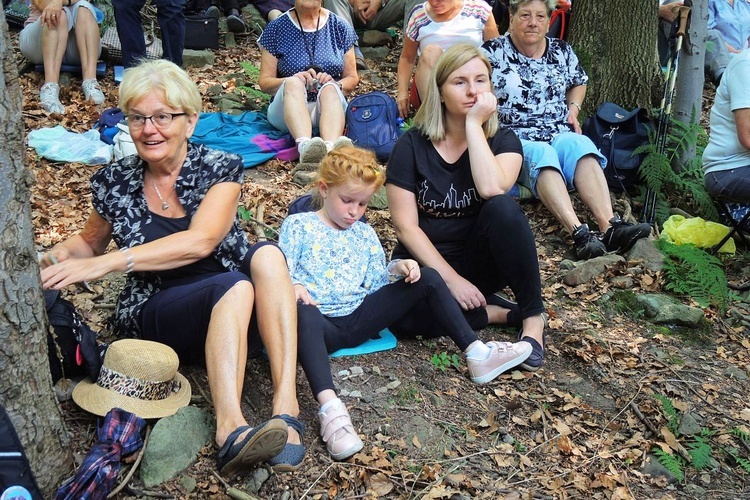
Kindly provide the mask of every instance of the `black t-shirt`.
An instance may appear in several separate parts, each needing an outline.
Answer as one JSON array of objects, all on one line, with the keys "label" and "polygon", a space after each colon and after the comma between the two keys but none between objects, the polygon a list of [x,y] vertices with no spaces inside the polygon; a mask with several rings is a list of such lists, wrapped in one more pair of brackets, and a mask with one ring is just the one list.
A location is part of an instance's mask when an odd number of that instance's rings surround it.
[{"label": "black t-shirt", "polygon": [[[468,148],[455,163],[448,163],[440,155],[431,142],[416,129],[412,128],[401,137],[392,151],[387,168],[387,182],[416,194],[420,227],[441,255],[450,263],[460,256],[473,227],[484,200],[478,194],[471,172]],[[514,133],[507,129],[499,129],[494,137],[488,139],[491,151],[496,155],[509,152],[523,154],[521,143]],[[394,258],[403,258],[411,256],[404,246],[399,242],[393,253]]]}]

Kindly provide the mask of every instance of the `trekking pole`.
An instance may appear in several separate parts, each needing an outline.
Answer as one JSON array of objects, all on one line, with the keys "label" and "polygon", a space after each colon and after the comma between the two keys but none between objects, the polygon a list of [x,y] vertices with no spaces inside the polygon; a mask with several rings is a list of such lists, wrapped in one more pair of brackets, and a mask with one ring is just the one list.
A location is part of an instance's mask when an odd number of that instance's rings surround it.
[{"label": "trekking pole", "polygon": [[[659,154],[663,154],[666,149],[674,95],[676,79],[679,65],[679,57],[686,32],[691,7],[681,6],[678,10],[678,27],[675,35],[676,39],[674,53],[668,62],[664,91],[660,107],[656,138],[656,149]],[[657,193],[649,187],[646,193],[642,221],[654,225],[657,200]]]}]

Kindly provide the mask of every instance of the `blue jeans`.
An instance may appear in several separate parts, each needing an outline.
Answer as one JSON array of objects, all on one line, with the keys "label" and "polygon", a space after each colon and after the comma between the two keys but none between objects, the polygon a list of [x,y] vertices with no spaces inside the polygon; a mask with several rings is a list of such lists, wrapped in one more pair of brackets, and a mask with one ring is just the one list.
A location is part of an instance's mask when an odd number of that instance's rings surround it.
[{"label": "blue jeans", "polygon": [[[113,0],[114,11],[118,34],[122,46],[123,62],[125,67],[137,66],[138,60],[146,57],[146,48],[140,11],[145,4],[145,0]],[[185,29],[185,21],[183,9],[185,0],[155,0],[157,11],[157,17],[162,33],[163,57],[182,67]]]}]

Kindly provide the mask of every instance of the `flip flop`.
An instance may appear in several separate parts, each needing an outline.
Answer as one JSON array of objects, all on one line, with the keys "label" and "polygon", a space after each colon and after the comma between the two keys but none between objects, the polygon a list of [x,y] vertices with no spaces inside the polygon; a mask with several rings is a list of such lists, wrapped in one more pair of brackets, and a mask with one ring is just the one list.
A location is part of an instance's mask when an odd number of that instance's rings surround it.
[{"label": "flip flop", "polygon": [[[280,419],[272,419],[254,428],[247,426],[240,426],[229,434],[226,441],[217,454],[216,458],[218,470],[222,475],[231,476],[243,470],[247,470],[259,462],[265,461],[277,455],[285,446],[288,432],[286,423]],[[240,435],[251,429],[242,441],[236,442]]]},{"label": "flip flop", "polygon": [[[272,467],[275,472],[292,472],[298,469],[304,459],[305,449],[303,444],[295,444],[287,442],[282,450],[279,454],[266,462]],[[280,414],[271,418],[283,420],[288,426],[292,428],[302,437],[305,431],[305,425],[298,419],[287,414]]]}]

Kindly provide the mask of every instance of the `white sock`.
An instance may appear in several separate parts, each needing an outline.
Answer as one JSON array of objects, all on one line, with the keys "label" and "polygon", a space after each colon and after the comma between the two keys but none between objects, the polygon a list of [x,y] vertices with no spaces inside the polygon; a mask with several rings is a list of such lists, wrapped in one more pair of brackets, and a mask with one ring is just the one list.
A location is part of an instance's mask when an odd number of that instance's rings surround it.
[{"label": "white sock", "polygon": [[476,340],[466,349],[465,353],[466,357],[476,360],[485,360],[489,356],[491,352],[491,348],[484,343],[484,342],[480,340]]},{"label": "white sock", "polygon": [[296,138],[295,140],[297,147],[299,153],[302,153],[302,145],[311,140],[311,138],[309,137],[299,137],[301,138]]},{"label": "white sock", "polygon": [[329,153],[333,148],[334,146],[333,142],[329,141],[324,141],[325,143],[326,148]]},{"label": "white sock", "polygon": [[339,404],[343,404],[339,398],[335,398],[331,400],[330,400],[322,405],[320,409],[320,413],[324,413],[330,408],[335,405]]}]

